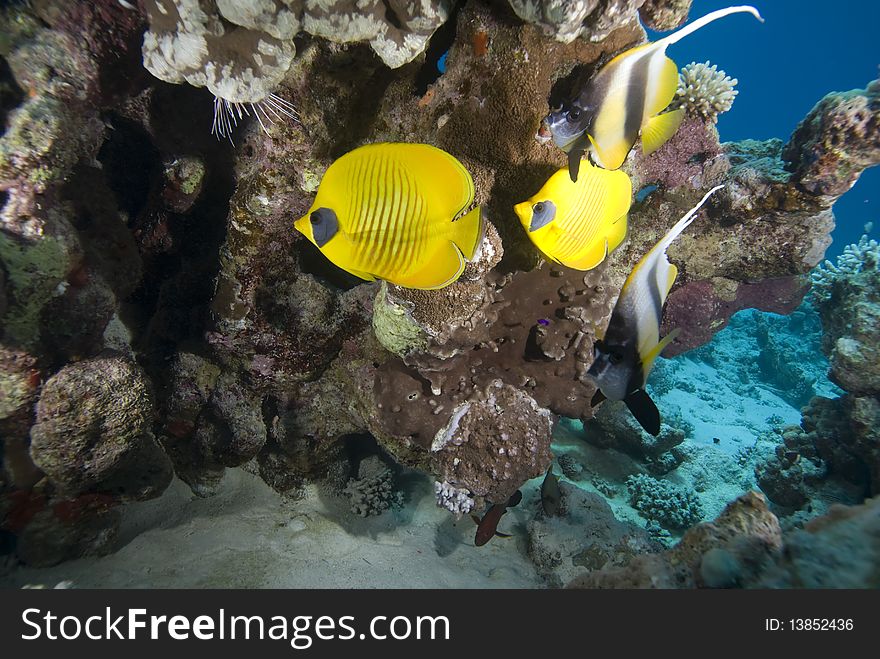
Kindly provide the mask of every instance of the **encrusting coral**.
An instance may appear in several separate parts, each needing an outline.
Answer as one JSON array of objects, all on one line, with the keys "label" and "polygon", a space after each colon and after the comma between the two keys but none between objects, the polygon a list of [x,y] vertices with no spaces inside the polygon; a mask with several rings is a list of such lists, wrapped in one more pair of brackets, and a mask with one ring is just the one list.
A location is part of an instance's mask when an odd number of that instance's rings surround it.
[{"label": "encrusting coral", "polygon": [[690,491],[644,474],[637,474],[629,477],[626,482],[630,503],[647,520],[656,522],[665,528],[672,530],[686,529],[701,520],[703,515],[701,504],[696,495]]}]

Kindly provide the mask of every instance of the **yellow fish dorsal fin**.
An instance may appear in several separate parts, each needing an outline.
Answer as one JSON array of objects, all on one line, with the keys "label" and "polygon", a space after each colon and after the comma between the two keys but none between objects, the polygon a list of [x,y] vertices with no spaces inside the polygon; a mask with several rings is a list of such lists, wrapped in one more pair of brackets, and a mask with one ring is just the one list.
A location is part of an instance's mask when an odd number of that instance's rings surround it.
[{"label": "yellow fish dorsal fin", "polygon": [[[653,117],[666,109],[675,97],[678,88],[679,78],[678,68],[674,61],[661,52],[651,56],[657,58],[662,58],[659,73],[655,76],[651,76],[646,92],[647,96],[645,109],[647,117]],[[654,62],[649,66],[654,67]]]},{"label": "yellow fish dorsal fin", "polygon": [[642,151],[645,155],[649,155],[655,151],[673,136],[678,129],[684,117],[684,109],[678,109],[673,111],[652,117],[643,128],[641,133],[642,147]]},{"label": "yellow fish dorsal fin", "polygon": [[653,364],[656,359],[662,352],[676,337],[680,332],[680,328],[675,328],[668,334],[659,341],[655,347],[642,357],[642,364],[643,372],[646,378],[653,366]]}]

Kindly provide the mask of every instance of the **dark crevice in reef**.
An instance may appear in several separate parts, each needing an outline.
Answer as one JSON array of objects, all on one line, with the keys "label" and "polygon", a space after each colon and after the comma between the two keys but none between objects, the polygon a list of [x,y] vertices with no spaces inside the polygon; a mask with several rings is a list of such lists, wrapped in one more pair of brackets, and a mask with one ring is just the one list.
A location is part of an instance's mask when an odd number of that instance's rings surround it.
[{"label": "dark crevice in reef", "polygon": [[399,30],[403,28],[403,24],[399,17],[398,17],[394,8],[388,0],[383,0],[383,4],[385,8],[385,17],[388,22],[394,27]]},{"label": "dark crevice in reef", "polygon": [[149,135],[141,125],[111,112],[106,118],[112,128],[108,133],[108,138],[99,150],[97,158],[102,165],[109,185],[114,192],[119,208],[129,215],[130,220],[137,218],[147,202],[150,191],[161,171],[161,159],[158,151],[153,145]]},{"label": "dark crevice in reef", "polygon": [[414,94],[421,97],[426,93],[429,86],[435,82],[442,74],[438,67],[439,61],[444,54],[448,52],[455,41],[456,35],[457,19],[459,11],[465,2],[460,0],[453,8],[447,21],[432,35],[425,53],[425,60],[415,77],[414,84]]},{"label": "dark crevice in reef", "polygon": [[573,68],[571,73],[556,80],[551,89],[548,98],[548,104],[551,109],[556,109],[561,107],[566,104],[580,92],[587,84],[592,77],[599,71],[601,67],[594,64],[588,65],[578,65]]},{"label": "dark crevice in reef", "polygon": [[[219,249],[225,238],[230,198],[235,188],[232,145],[225,141],[218,141],[211,133],[211,94],[187,87],[158,84],[152,91],[147,125],[156,129],[150,131],[141,124],[126,118],[112,116],[113,131],[98,155],[109,184],[121,209],[128,213],[128,225],[142,263],[142,277],[133,292],[122,301],[120,315],[133,334],[133,345],[142,358],[143,365],[155,374],[175,350],[179,342],[200,342],[209,322],[209,307],[219,266]],[[164,195],[167,182],[163,173],[166,165],[183,156],[196,157],[204,164],[205,170],[201,193],[191,208],[182,212],[173,212]]]},{"label": "dark crevice in reef", "polygon": [[351,468],[350,477],[357,477],[358,469],[360,462],[374,455],[379,455],[388,465],[397,465],[396,461],[385,451],[373,436],[367,433],[361,433],[343,436],[341,439],[344,454],[348,460],[349,464]]},{"label": "dark crevice in reef", "polygon": [[25,97],[24,93],[17,84],[7,62],[4,58],[0,57],[0,136],[4,133],[6,129],[9,114],[23,102]]}]

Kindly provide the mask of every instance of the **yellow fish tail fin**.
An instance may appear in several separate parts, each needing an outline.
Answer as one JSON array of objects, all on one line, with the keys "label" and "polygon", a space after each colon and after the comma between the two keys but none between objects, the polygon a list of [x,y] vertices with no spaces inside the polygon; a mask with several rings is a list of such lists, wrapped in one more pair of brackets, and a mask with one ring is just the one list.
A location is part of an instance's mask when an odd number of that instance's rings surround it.
[{"label": "yellow fish tail fin", "polygon": [[485,234],[485,222],[482,216],[481,209],[478,205],[471,211],[462,217],[452,222],[452,240],[467,260],[472,260]]},{"label": "yellow fish tail fin", "polygon": [[678,129],[684,117],[684,109],[679,109],[673,111],[652,117],[643,128],[641,136],[642,142],[642,150],[645,155],[649,155],[655,151],[673,136]]},{"label": "yellow fish tail fin", "polygon": [[653,366],[655,360],[662,352],[677,336],[680,332],[680,328],[674,328],[671,332],[661,339],[657,345],[644,356],[642,358],[642,362],[643,372],[646,378]]}]

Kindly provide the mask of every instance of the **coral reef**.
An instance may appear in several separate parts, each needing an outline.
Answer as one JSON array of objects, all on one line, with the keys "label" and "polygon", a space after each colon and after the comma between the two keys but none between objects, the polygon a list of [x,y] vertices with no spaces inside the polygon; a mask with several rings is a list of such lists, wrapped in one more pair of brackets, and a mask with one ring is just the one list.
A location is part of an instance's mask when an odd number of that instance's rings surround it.
[{"label": "coral reef", "polygon": [[823,346],[831,362],[830,378],[847,391],[855,395],[870,395],[880,392],[880,249],[877,242],[863,236],[859,243],[847,246],[834,265],[827,261],[814,270],[812,296],[821,316],[825,331]]},{"label": "coral reef", "polygon": [[[35,463],[45,473],[60,495],[74,496],[88,492],[110,494],[128,499],[144,499],[159,496],[171,480],[171,464],[152,435],[153,403],[149,385],[142,370],[128,360],[117,357],[100,357],[67,365],[50,378],[43,387],[36,408],[36,419],[31,431],[30,453]],[[70,404],[73,399],[84,401],[78,405]]]},{"label": "coral reef", "polygon": [[364,517],[381,514],[392,507],[402,505],[403,499],[402,493],[396,490],[392,469],[378,456],[374,455],[362,460],[358,468],[357,478],[351,479],[342,492],[350,499],[351,513]]},{"label": "coral reef", "polygon": [[[767,508],[765,500],[760,494],[750,492],[733,501],[713,522],[703,523],[689,530],[675,547],[665,552],[637,555],[623,566],[611,566],[579,576],[570,583],[568,587],[603,588],[674,588],[717,587],[731,584],[745,585],[756,578],[770,564],[783,546],[782,532],[777,519]],[[710,582],[703,581],[707,575]]]},{"label": "coral reef", "polygon": [[679,84],[676,94],[674,106],[683,108],[688,113],[696,115],[717,124],[718,115],[730,110],[738,93],[734,88],[738,81],[734,78],[730,78],[723,70],[718,70],[717,65],[712,65],[708,62],[702,63],[691,62],[683,67],[679,75]]},{"label": "coral reef", "polygon": [[764,571],[758,579],[747,585],[762,588],[880,588],[877,566],[880,561],[880,546],[877,539],[880,534],[880,498],[874,498],[859,506],[833,506],[827,514],[809,521],[802,530],[797,530],[784,536],[784,550],[773,565]]},{"label": "coral reef", "polygon": [[561,42],[568,43],[578,38],[599,41],[606,39],[614,30],[635,25],[640,17],[650,29],[663,31],[673,29],[685,21],[691,4],[691,0],[593,0],[589,2],[561,2],[557,0],[509,0],[511,7],[521,19],[539,26],[545,34],[552,36]]},{"label": "coral reef", "polygon": [[471,512],[475,508],[475,503],[467,490],[459,489],[447,482],[442,482],[435,481],[435,492],[438,506],[445,508],[457,516],[460,516]]},{"label": "coral reef", "polygon": [[688,490],[676,486],[664,480],[660,480],[644,474],[639,474],[628,477],[626,484],[631,504],[646,520],[655,522],[661,526],[670,530],[679,530],[688,528],[701,520],[703,516],[702,508],[698,497]]},{"label": "coral reef", "polygon": [[[307,481],[341,477],[346,438],[370,434],[385,459],[429,473],[441,504],[458,515],[503,500],[551,465],[550,437],[558,416],[615,425],[613,406],[594,411],[588,403],[596,389],[584,376],[625,276],[638,259],[711,184],[728,186],[669,253],[681,273],[668,302],[665,325],[683,329],[670,354],[703,345],[742,307],[792,311],[805,291],[803,275],[823,258],[833,220],[830,207],[863,167],[876,163],[876,148],[847,146],[876,122],[876,86],[821,102],[789,141],[721,145],[710,117],[690,116],[674,139],[648,157],[636,149],[624,167],[641,188],[656,187],[632,208],[630,238],[604,264],[584,273],[542,261],[511,210],[565,163],[565,155],[534,139],[550,96],[612,56],[645,40],[636,16],[660,30],[684,21],[689,1],[512,2],[520,22],[506,4],[474,0],[458,7],[444,75],[424,81],[431,57],[419,58],[433,32],[452,14],[452,2],[233,2],[226,0],[145,0],[133,9],[112,0],[76,4],[48,0],[4,10],[0,102],[7,124],[0,141],[0,430],[3,434],[2,523],[22,561],[47,563],[111,547],[121,502],[158,495],[174,471],[200,497],[213,494],[226,468],[245,466],[280,491],[296,494]],[[402,141],[431,143],[455,155],[474,176],[476,198],[488,220],[486,241],[459,281],[438,292],[356,281],[330,264],[291,228],[291,219],[306,212],[323,172],[337,157],[366,142]],[[843,341],[836,378],[852,391],[846,410],[858,428],[846,449],[866,466],[875,464],[875,409],[857,383]],[[624,447],[656,474],[687,467],[678,452],[688,428],[676,421],[656,444],[624,428],[614,430]],[[678,528],[691,522],[695,502],[642,477],[635,496],[658,522]],[[269,103],[261,110],[236,105],[236,148],[198,129],[212,116],[210,95],[186,85],[167,85],[144,73],[142,64],[165,81],[204,86],[228,103]],[[364,472],[351,488],[359,513],[376,511],[388,498],[386,466],[362,460]],[[780,350],[767,330],[765,367],[805,384],[812,376],[774,358]],[[263,122],[274,91],[296,105],[300,121]],[[730,582],[730,561],[714,555],[704,570],[712,582]],[[591,472],[581,477],[612,493],[622,486]],[[869,317],[853,305],[843,316],[866,328]],[[688,507],[684,518],[667,510],[676,496]],[[834,339],[870,340],[867,329]]]},{"label": "coral reef", "polygon": [[787,169],[793,173],[793,183],[810,194],[837,197],[850,189],[864,169],[880,163],[880,80],[874,80],[863,90],[831,93],[821,100],[798,126],[782,153],[784,158],[789,164]]},{"label": "coral reef", "polygon": [[751,492],[732,502],[714,522],[701,524],[687,532],[676,546],[665,552],[638,555],[620,567],[612,565],[578,576],[568,587],[609,588],[825,588],[832,587],[877,588],[877,540],[880,500],[875,498],[860,506],[835,506],[825,515],[808,522],[804,528],[783,533],[775,516],[769,512],[761,495]]},{"label": "coral reef", "polygon": [[448,0],[387,4],[374,0],[367,2],[346,1],[329,3],[316,0],[272,2],[219,0],[146,0],[144,4],[150,25],[143,42],[143,65],[159,79],[173,83],[187,82],[196,87],[207,87],[216,97],[233,104],[251,103],[258,104],[269,99],[266,110],[254,109],[267,119],[272,117],[270,96],[285,78],[296,53],[294,39],[300,31],[342,43],[366,41],[387,66],[397,68],[412,60],[426,48],[430,36],[449,16],[453,3]]}]

